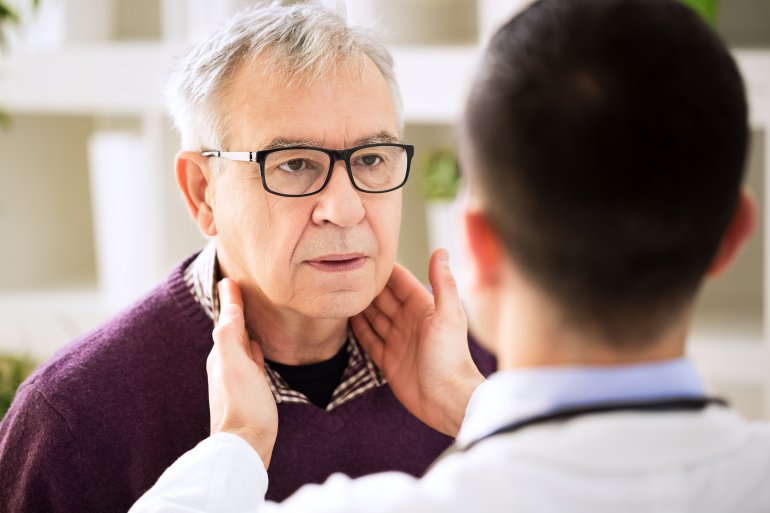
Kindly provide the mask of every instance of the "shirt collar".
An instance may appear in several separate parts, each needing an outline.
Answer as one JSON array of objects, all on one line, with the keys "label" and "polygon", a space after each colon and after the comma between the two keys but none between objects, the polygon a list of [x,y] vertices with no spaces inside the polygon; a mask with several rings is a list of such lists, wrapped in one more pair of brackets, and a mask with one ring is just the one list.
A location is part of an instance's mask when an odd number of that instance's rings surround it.
[{"label": "shirt collar", "polygon": [[507,424],[550,413],[560,409],[598,403],[703,396],[704,386],[693,364],[684,357],[653,363],[606,367],[557,367],[501,371],[492,375],[475,391],[470,400],[458,439],[459,444],[464,445],[480,438]]},{"label": "shirt collar", "polygon": [[201,306],[207,315],[213,320],[214,324],[217,322],[219,313],[219,299],[216,286],[219,278],[219,266],[217,261],[216,244],[215,239],[211,239],[184,271],[184,279],[195,299]]}]

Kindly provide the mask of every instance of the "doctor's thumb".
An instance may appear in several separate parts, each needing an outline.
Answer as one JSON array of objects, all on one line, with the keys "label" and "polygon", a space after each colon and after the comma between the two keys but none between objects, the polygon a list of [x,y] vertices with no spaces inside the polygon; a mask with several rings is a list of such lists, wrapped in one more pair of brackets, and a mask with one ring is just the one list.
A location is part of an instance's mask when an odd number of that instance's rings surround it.
[{"label": "doctor's thumb", "polygon": [[446,315],[455,316],[463,313],[456,281],[449,265],[449,254],[445,249],[439,248],[432,254],[429,265],[429,278],[433,291],[436,308],[436,312],[441,315]]}]

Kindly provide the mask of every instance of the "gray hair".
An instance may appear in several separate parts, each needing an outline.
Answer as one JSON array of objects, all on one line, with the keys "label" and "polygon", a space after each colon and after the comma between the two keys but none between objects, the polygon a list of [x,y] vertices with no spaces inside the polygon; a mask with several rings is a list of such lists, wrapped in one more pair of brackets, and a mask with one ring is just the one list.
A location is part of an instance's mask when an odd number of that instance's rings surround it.
[{"label": "gray hair", "polygon": [[237,14],[203,42],[195,47],[180,59],[170,77],[166,90],[167,105],[174,124],[181,137],[182,147],[189,150],[220,149],[226,136],[226,122],[220,107],[221,99],[228,87],[237,68],[242,64],[257,57],[266,59],[265,65],[275,68],[289,79],[299,78],[309,84],[331,74],[340,63],[363,65],[366,56],[376,65],[386,81],[392,95],[400,131],[403,127],[402,102],[393,67],[393,58],[373,29],[348,26],[344,13],[335,13],[316,3],[283,6],[274,1],[271,5],[252,7]]}]

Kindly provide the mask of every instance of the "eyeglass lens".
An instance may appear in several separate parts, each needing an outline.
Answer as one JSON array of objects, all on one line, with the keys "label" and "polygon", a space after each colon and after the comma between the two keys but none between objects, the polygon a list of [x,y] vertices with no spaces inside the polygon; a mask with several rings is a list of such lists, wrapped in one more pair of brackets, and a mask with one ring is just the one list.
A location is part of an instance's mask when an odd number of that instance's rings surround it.
[{"label": "eyeglass lens", "polygon": [[[264,176],[268,189],[278,193],[292,195],[312,194],[322,188],[330,168],[330,156],[322,151],[310,149],[296,149],[291,148],[272,152],[266,156],[264,166]],[[404,149],[396,146],[372,146],[357,150],[350,157],[350,169],[356,186],[365,191],[375,192],[384,191],[400,186],[404,180],[407,170],[407,154]]]}]

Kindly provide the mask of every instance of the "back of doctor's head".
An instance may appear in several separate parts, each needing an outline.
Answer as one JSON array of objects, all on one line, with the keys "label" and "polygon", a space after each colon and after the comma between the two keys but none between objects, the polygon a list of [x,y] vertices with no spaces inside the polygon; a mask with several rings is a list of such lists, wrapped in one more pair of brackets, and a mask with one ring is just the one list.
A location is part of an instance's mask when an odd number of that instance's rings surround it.
[{"label": "back of doctor's head", "polygon": [[742,80],[735,63],[722,42],[695,13],[675,0],[541,0],[506,24],[491,41],[469,99],[463,129],[466,159],[474,185],[480,189],[486,212],[513,262],[559,309],[573,327],[592,330],[616,346],[629,348],[659,336],[691,304],[735,209],[742,180],[748,134],[747,107]]}]

